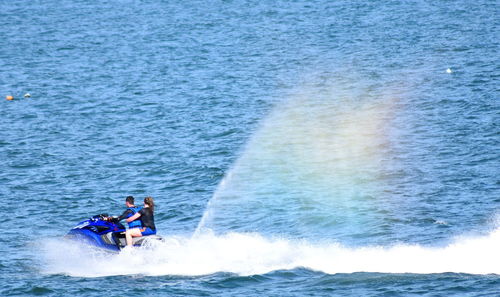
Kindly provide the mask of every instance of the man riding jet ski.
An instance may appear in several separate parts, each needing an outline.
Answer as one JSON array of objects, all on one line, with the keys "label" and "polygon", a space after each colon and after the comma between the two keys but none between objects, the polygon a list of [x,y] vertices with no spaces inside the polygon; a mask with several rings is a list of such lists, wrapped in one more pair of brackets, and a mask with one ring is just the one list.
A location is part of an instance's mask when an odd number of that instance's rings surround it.
[{"label": "man riding jet ski", "polygon": [[[127,208],[121,216],[117,217],[110,217],[106,214],[97,215],[79,223],[76,227],[72,228],[66,237],[72,239],[79,240],[91,245],[114,251],[118,251],[126,246],[141,246],[148,240],[162,240],[162,237],[156,235],[156,230],[153,213],[154,207],[154,203],[152,197],[146,197],[145,201],[144,208],[139,208],[134,205],[134,199],[131,195],[126,198],[126,204]],[[119,222],[125,218],[130,226],[128,230]]]},{"label": "man riding jet ski", "polygon": [[[141,207],[136,207],[134,203],[134,197],[132,196],[127,196],[125,202],[125,204],[127,208],[123,213],[123,214],[117,217],[108,217],[107,220],[110,220],[115,222],[119,222],[124,219],[128,219],[137,213],[141,210]],[[142,228],[142,224],[141,220],[137,219],[132,221],[128,222],[128,227],[129,229],[136,228]]]}]

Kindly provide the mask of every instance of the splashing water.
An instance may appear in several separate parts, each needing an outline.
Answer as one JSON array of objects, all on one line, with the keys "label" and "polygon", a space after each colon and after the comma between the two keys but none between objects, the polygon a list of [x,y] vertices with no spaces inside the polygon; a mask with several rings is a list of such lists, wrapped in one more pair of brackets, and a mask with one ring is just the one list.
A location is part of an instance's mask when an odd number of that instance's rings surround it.
[{"label": "splashing water", "polygon": [[[397,210],[397,203],[383,195],[388,186],[387,176],[396,175],[399,165],[394,160],[394,152],[390,145],[390,124],[398,103],[394,96],[384,95],[374,98],[364,94],[351,94],[343,88],[329,86],[323,89],[306,89],[281,105],[265,120],[249,142],[241,156],[224,178],[210,201],[198,227],[193,236],[168,236],[163,243],[156,242],[147,247],[123,251],[117,255],[91,250],[71,242],[50,240],[44,243],[45,272],[91,277],[138,274],[149,275],[205,275],[220,272],[227,272],[243,275],[262,274],[277,270],[287,270],[301,267],[330,274],[360,272],[407,273],[437,273],[450,272],[480,274],[500,274],[500,258],[496,255],[500,247],[500,230],[497,226],[488,235],[456,238],[444,247],[428,247],[417,244],[394,244],[388,233],[375,235]],[[389,241],[382,244],[369,244],[368,237],[380,236]],[[351,245],[350,238],[361,237],[360,244]],[[446,221],[436,220],[436,225],[447,226]]]},{"label": "splashing water", "polygon": [[[278,270],[286,270],[302,267],[331,274],[338,273],[368,272],[403,273],[440,273],[449,272],[479,274],[500,274],[500,260],[497,253],[500,248],[500,228],[485,236],[472,238],[460,238],[445,247],[435,248],[424,247],[417,245],[398,245],[391,247],[370,246],[361,248],[348,248],[336,243],[313,243],[302,240],[290,240],[282,238],[266,238],[258,234],[229,233],[222,236],[207,233],[197,237],[168,237],[164,243],[157,243],[146,248],[140,248],[113,254],[88,250],[74,243],[49,240],[43,245],[45,260],[49,265],[44,268],[46,273],[60,273],[74,276],[95,277],[115,275],[186,275],[191,276],[212,274],[218,272],[228,272],[246,276],[265,273]],[[61,254],[61,250],[67,251]]]}]

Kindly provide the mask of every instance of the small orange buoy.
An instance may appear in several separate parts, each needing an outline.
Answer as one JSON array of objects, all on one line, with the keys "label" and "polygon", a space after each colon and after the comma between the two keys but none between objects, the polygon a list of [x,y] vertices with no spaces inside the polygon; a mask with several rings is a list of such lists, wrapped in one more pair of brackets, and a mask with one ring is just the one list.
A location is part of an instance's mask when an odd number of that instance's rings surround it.
[{"label": "small orange buoy", "polygon": [[12,101],[14,98],[13,96],[9,95],[7,95],[6,98],[6,100]]}]

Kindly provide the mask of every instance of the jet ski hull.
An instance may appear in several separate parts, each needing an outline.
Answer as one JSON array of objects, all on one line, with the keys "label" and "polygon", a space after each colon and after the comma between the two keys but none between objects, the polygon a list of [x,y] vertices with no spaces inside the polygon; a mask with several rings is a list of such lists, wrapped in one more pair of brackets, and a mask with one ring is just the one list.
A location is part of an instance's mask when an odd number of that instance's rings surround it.
[{"label": "jet ski hull", "polygon": [[[125,234],[126,228],[120,223],[105,220],[106,215],[97,215],[81,222],[76,226],[72,228],[66,236],[66,238],[88,245],[108,250],[117,252],[126,246]],[[163,240],[161,236],[155,235],[148,235],[150,236],[136,237],[133,238],[133,246],[141,246],[150,240]]]}]

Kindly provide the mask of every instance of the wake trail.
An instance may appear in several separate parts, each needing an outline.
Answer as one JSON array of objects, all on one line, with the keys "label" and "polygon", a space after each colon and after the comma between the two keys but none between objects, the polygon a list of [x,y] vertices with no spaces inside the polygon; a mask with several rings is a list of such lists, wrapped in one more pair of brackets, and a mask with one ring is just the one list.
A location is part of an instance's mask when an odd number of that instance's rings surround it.
[{"label": "wake trail", "polygon": [[62,274],[81,277],[97,277],[117,275],[169,275],[196,276],[224,272],[234,273],[243,276],[267,273],[278,270],[289,270],[301,267],[329,274],[361,272],[396,273],[411,273],[422,274],[437,273],[500,274],[500,259],[497,254],[500,249],[500,227],[485,236],[473,237],[462,237],[443,247],[427,247],[419,245],[370,246],[353,248],[343,246],[338,243],[315,243],[303,240],[291,240],[283,238],[267,238],[255,233],[230,233],[220,236],[208,232],[194,237],[171,236],[162,243],[152,242],[147,248],[139,248],[114,254],[89,249],[72,242],[49,240],[43,243],[41,247],[42,258],[45,263],[44,272],[50,274]]}]

